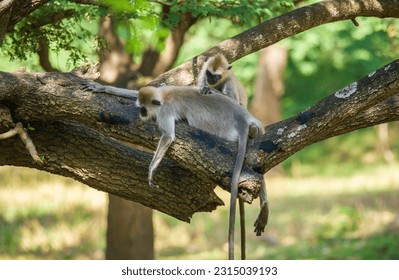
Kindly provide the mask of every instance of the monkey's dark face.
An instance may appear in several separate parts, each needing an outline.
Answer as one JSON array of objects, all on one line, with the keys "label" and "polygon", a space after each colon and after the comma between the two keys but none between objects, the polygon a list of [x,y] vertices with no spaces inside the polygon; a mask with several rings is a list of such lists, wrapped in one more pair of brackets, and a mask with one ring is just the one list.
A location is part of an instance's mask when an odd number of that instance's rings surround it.
[{"label": "monkey's dark face", "polygon": [[221,78],[221,75],[219,74],[212,73],[211,71],[207,70],[206,71],[206,75],[207,81],[209,85],[213,85],[217,83]]},{"label": "monkey's dark face", "polygon": [[158,100],[152,100],[149,102],[145,102],[143,103],[137,102],[136,106],[140,107],[140,118],[144,121],[152,120],[156,120],[157,115],[160,107],[161,107],[161,102]]},{"label": "monkey's dark face", "polygon": [[150,120],[155,120],[159,110],[162,104],[161,99],[162,101],[162,98],[159,93],[158,93],[156,88],[150,87],[144,87],[139,90],[139,92],[138,97],[136,102],[136,106],[140,108],[139,115],[141,119],[145,121]]},{"label": "monkey's dark face", "polygon": [[161,102],[157,100],[153,100],[149,103],[151,104],[144,105],[146,104],[141,104],[139,103],[137,104],[140,108],[139,114],[141,119],[145,121],[150,120],[156,120],[156,116],[161,105]]}]

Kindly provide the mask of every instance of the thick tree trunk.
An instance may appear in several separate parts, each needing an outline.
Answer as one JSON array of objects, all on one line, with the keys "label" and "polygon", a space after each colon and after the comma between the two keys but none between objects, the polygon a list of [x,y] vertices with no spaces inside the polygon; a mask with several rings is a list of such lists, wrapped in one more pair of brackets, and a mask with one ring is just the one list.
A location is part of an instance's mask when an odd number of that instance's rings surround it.
[{"label": "thick tree trunk", "polygon": [[149,208],[142,205],[110,194],[109,197],[109,202],[107,223],[107,236],[106,259],[112,260],[121,259],[140,259],[147,260],[154,259],[154,236],[152,218],[152,210]]}]

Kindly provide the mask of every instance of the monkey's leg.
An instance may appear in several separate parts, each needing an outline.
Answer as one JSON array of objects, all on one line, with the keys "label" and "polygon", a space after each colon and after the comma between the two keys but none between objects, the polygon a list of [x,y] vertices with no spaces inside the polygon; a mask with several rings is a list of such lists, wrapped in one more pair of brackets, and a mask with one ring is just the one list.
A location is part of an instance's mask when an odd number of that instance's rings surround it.
[{"label": "monkey's leg", "polygon": [[153,158],[149,167],[148,181],[150,186],[155,188],[159,188],[159,186],[152,182],[153,174],[155,170],[158,166],[165,154],[169,147],[173,141],[174,138],[172,136],[166,135],[163,134],[158,144],[158,146]]},{"label": "monkey's leg", "polygon": [[241,259],[244,260],[246,259],[246,242],[245,223],[245,207],[243,199],[239,198],[239,205],[240,223],[240,227],[241,233],[240,231],[241,241]]},{"label": "monkey's leg", "polygon": [[256,235],[259,236],[263,233],[266,225],[267,225],[268,221],[269,212],[268,205],[266,188],[265,184],[265,180],[263,177],[262,182],[262,184],[260,192],[260,211],[258,216],[254,224],[255,228],[254,232],[256,232]]}]

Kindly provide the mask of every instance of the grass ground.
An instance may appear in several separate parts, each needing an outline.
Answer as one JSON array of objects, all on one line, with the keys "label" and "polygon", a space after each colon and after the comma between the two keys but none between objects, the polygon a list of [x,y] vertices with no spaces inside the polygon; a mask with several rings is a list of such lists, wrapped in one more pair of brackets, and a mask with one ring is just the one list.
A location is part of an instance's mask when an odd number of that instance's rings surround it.
[{"label": "grass ground", "polygon": [[[399,259],[399,166],[380,164],[354,172],[349,176],[296,176],[292,178],[272,178],[267,180],[271,212],[270,221],[264,236],[258,238],[250,230],[258,210],[257,201],[247,208],[247,220],[248,258],[253,259]],[[28,169],[8,167],[0,167],[0,259],[104,259],[107,201],[106,194],[82,185],[72,180]],[[156,258],[161,259],[224,259],[227,251],[227,229],[228,209],[225,205],[212,213],[199,213],[194,216],[191,224],[184,223],[158,212],[154,214]],[[228,205],[229,194],[220,190],[216,190]]]}]

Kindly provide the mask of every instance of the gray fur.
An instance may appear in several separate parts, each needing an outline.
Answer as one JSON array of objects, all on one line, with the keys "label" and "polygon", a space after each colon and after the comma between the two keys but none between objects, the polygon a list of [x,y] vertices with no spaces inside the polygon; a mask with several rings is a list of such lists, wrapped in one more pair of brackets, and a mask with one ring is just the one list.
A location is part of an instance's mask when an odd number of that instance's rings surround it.
[{"label": "gray fur", "polygon": [[140,89],[137,102],[137,106],[145,107],[146,114],[145,117],[141,116],[144,119],[156,119],[157,124],[162,133],[156,152],[150,165],[148,179],[151,187],[159,188],[153,181],[153,174],[161,161],[170,145],[175,140],[175,121],[182,120],[186,120],[190,126],[204,131],[219,137],[228,141],[238,141],[238,149],[237,156],[233,171],[231,190],[229,230],[229,259],[234,259],[234,232],[236,201],[238,193],[238,185],[242,167],[245,157],[249,128],[251,126],[257,128],[259,132],[263,132],[262,124],[245,109],[239,105],[236,101],[221,94],[202,95],[198,87],[192,86],[179,87],[177,86],[165,86],[160,88],[148,87]]},{"label": "gray fur", "polygon": [[[197,86],[202,94],[212,94],[218,91],[223,94],[238,102],[242,107],[247,108],[248,98],[245,89],[236,77],[230,68],[231,68],[223,54],[219,54],[211,57],[206,61],[204,63],[199,74],[197,81]],[[207,70],[214,74],[221,75],[221,81],[214,85],[209,84],[206,73]]]}]

